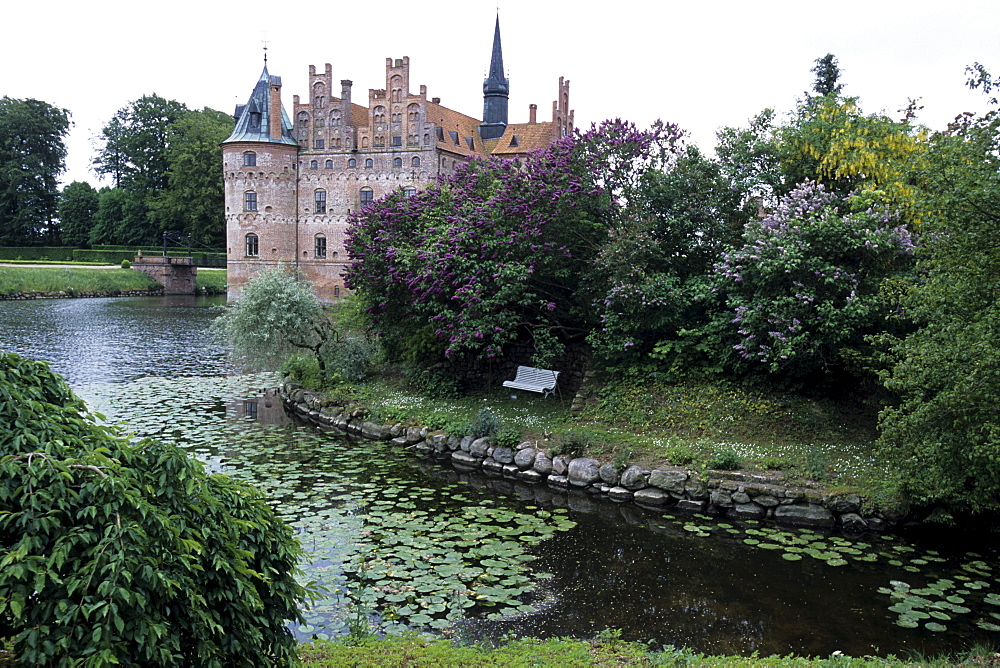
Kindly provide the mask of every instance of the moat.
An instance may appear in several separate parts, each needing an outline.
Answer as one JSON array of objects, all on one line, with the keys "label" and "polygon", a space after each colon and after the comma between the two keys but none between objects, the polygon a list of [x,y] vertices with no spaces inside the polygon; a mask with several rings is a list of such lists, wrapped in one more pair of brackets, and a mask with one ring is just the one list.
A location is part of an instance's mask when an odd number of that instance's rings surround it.
[{"label": "moat", "polygon": [[[772,527],[764,523],[726,522],[699,515],[670,515],[452,470],[383,444],[335,438],[289,420],[269,390],[277,381],[270,374],[237,375],[206,331],[222,302],[219,298],[169,297],[0,302],[0,349],[48,361],[94,409],[138,435],[173,441],[216,470],[241,477],[264,489],[313,555],[305,574],[328,590],[307,612],[308,624],[296,629],[300,636],[343,634],[350,615],[362,609],[378,624],[433,629],[478,640],[510,634],[590,637],[607,628],[621,628],[623,638],[722,653],[877,654],[936,653],[965,647],[975,640],[997,640],[1000,611],[999,553],[986,541],[901,534],[852,536]],[[350,593],[362,605],[348,607]]]}]

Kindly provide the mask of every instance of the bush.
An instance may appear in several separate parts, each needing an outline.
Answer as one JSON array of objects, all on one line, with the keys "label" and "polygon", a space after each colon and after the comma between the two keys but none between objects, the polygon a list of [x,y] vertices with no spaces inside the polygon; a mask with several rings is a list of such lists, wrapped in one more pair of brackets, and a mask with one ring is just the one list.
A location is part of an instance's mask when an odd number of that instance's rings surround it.
[{"label": "bush", "polygon": [[738,454],[731,448],[725,448],[715,452],[706,462],[707,469],[722,470],[733,470],[741,468],[742,461]]},{"label": "bush", "polygon": [[344,381],[355,383],[363,381],[366,377],[370,360],[376,352],[376,347],[362,337],[345,337],[336,344],[332,352],[329,365],[331,370],[340,376]]},{"label": "bush", "polygon": [[122,259],[121,265],[120,265],[122,269],[130,269],[132,264],[128,259],[124,259],[123,261]]},{"label": "bush", "polygon": [[454,399],[462,395],[458,381],[452,377],[437,371],[426,371],[410,367],[404,374],[405,381],[414,390],[432,399]]},{"label": "bush", "polygon": [[466,430],[466,433],[476,438],[494,436],[502,429],[502,423],[487,407],[479,410],[475,418],[471,421]]},{"label": "bush", "polygon": [[308,390],[317,391],[322,389],[323,383],[317,360],[310,355],[298,354],[288,359],[281,367],[281,376],[289,381],[296,383]]},{"label": "bush", "polygon": [[29,361],[13,354],[0,354],[0,508],[0,636],[12,639],[18,661],[25,665],[185,665],[224,666],[288,665],[296,663],[296,643],[286,623],[303,620],[297,606],[307,592],[296,582],[297,564],[303,552],[288,528],[253,487],[221,475],[207,473],[201,464],[176,447],[147,440],[132,442],[113,428],[98,425],[61,378],[50,372],[46,363]]},{"label": "bush", "polygon": [[515,427],[509,426],[504,426],[498,431],[494,437],[494,443],[500,447],[514,448],[520,443],[521,437],[520,430]]}]

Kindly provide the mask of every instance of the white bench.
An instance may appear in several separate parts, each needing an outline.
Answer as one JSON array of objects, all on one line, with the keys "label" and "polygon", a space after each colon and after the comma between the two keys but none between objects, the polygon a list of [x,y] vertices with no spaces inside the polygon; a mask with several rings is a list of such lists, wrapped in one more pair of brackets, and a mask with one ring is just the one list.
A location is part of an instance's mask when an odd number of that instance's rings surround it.
[{"label": "white bench", "polygon": [[544,398],[554,393],[559,372],[551,370],[524,366],[518,366],[515,379],[511,381],[504,381],[502,386],[511,388],[543,393]]}]

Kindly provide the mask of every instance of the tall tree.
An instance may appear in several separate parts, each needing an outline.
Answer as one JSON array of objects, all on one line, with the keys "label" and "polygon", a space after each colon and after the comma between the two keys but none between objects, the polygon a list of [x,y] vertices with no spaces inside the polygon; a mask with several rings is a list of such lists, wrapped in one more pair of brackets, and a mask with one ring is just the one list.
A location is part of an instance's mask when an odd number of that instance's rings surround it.
[{"label": "tall tree", "polygon": [[[927,212],[918,257],[918,279],[907,292],[902,304],[905,313],[918,327],[893,347],[894,366],[886,376],[886,385],[900,396],[900,402],[882,412],[880,442],[914,500],[929,505],[941,504],[951,510],[975,513],[996,511],[1000,505],[1000,423],[996,409],[1000,402],[1000,299],[1000,194],[1000,110],[995,109],[979,117],[963,114],[944,131],[934,135],[917,180],[923,207]],[[977,77],[970,80],[970,86],[990,94],[996,84],[980,65]]]},{"label": "tall tree", "polygon": [[94,224],[89,233],[89,244],[109,244],[140,245],[157,244],[161,239],[159,232],[150,225],[147,204],[141,194],[121,188],[102,188],[98,195],[98,207],[94,217]]},{"label": "tall tree", "polygon": [[838,95],[843,88],[843,84],[838,83],[842,72],[834,55],[829,53],[825,56],[815,60],[815,66],[811,71],[816,75],[812,90],[819,96]]},{"label": "tall tree", "polygon": [[168,159],[170,128],[187,110],[185,104],[172,100],[167,100],[155,94],[143,97],[118,110],[102,130],[99,139],[101,146],[93,162],[96,173],[103,176],[111,176],[114,186],[153,195],[167,186]]},{"label": "tall tree", "polygon": [[99,199],[98,192],[87,182],[75,181],[64,187],[60,195],[58,209],[63,244],[82,247],[89,243],[91,230],[94,224],[94,218],[99,206]]},{"label": "tall tree", "polygon": [[57,243],[59,234],[56,217],[59,194],[57,184],[58,176],[64,171],[66,152],[64,139],[71,125],[69,112],[41,101],[32,99],[19,100],[4,96],[0,101],[0,245],[15,245],[45,243]]},{"label": "tall tree", "polygon": [[221,144],[232,130],[232,117],[228,114],[207,108],[200,111],[187,111],[169,128],[167,185],[152,201],[151,216],[160,229],[186,232],[202,244],[220,247],[224,245],[225,234],[224,209],[224,191]]}]

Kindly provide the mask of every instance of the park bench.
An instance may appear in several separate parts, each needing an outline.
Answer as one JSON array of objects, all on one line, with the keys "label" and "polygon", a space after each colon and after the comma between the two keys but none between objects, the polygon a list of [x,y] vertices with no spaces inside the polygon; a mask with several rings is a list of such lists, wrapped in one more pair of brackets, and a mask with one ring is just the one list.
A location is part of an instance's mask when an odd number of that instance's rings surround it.
[{"label": "park bench", "polygon": [[518,365],[515,379],[511,381],[504,381],[502,386],[542,393],[545,398],[554,393],[559,372],[551,370]]}]

